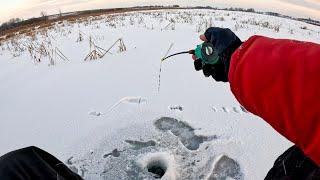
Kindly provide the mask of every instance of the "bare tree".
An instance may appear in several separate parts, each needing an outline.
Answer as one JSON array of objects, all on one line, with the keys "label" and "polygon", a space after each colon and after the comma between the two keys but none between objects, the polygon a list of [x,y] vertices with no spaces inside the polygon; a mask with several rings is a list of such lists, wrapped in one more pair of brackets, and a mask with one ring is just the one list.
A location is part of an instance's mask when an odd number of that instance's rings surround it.
[{"label": "bare tree", "polygon": [[42,10],[40,14],[42,18],[46,20],[48,17],[47,16],[47,12],[43,11]]},{"label": "bare tree", "polygon": [[59,17],[62,17],[62,11],[63,10],[59,9]]}]

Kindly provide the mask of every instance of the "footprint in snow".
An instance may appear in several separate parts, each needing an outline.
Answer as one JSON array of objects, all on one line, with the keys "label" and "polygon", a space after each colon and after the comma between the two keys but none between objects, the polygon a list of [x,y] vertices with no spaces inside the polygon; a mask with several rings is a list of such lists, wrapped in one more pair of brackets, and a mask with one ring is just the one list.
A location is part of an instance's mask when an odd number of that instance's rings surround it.
[{"label": "footprint in snow", "polygon": [[230,110],[226,107],[222,107],[223,111],[226,113],[230,113]]},{"label": "footprint in snow", "polygon": [[101,112],[92,111],[88,113],[89,115],[93,116],[97,116],[98,117],[103,115],[103,113]]},{"label": "footprint in snow", "polygon": [[225,113],[230,113],[232,112],[237,113],[239,114],[243,112],[244,113],[249,113],[245,108],[241,106],[235,107],[226,107],[224,106],[220,108],[214,107],[216,106],[211,106],[211,108],[213,111],[214,112],[219,112],[219,110],[221,110]]},{"label": "footprint in snow", "polygon": [[178,105],[173,105],[168,107],[169,110],[178,111],[182,112],[184,108],[182,107],[184,106]]}]

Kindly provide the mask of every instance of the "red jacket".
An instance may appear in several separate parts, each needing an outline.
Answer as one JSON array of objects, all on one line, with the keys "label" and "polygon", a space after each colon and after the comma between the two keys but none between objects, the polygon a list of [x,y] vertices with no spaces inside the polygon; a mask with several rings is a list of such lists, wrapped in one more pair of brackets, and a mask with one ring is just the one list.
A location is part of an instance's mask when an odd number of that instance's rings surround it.
[{"label": "red jacket", "polygon": [[265,120],[276,130],[302,149],[307,156],[308,156],[320,166],[320,45],[315,43],[295,41],[296,40],[275,39],[259,36],[254,36],[249,39],[232,55],[229,73],[228,76],[232,92],[240,103],[249,111]]}]

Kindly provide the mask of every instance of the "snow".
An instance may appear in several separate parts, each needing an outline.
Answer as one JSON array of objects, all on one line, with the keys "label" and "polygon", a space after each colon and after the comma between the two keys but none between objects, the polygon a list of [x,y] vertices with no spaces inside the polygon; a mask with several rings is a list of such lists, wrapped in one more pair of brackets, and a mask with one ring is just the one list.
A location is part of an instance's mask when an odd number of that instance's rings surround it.
[{"label": "snow", "polygon": [[[0,136],[0,156],[15,149],[33,145],[43,148],[67,163],[71,168],[87,179],[121,179],[140,178],[151,179],[156,176],[147,170],[153,165],[167,170],[162,179],[263,179],[277,157],[287,149],[291,144],[262,120],[242,109],[230,91],[229,84],[216,82],[210,78],[205,78],[201,72],[194,72],[192,58],[186,55],[177,56],[162,63],[161,87],[158,91],[160,61],[170,45],[174,43],[170,52],[188,50],[200,43],[198,37],[209,26],[227,27],[233,30],[243,41],[255,34],[279,38],[290,38],[320,43],[320,32],[319,27],[287,19],[249,13],[206,10],[163,10],[161,11],[139,12],[102,16],[97,19],[84,20],[74,24],[66,22],[56,25],[46,33],[37,30],[35,38],[19,35],[13,40],[0,44],[0,117],[1,121]],[[41,62],[34,62],[27,49],[31,42],[37,48],[43,43],[50,49],[58,48],[70,61],[55,58],[55,65],[51,65],[47,57],[41,57]],[[127,51],[119,53],[117,47],[100,59],[89,61],[83,61],[89,52],[89,35],[97,46],[107,49],[119,38],[123,38]],[[80,31],[83,35],[83,41],[77,42]],[[40,57],[40,52],[34,52],[35,56]]]}]

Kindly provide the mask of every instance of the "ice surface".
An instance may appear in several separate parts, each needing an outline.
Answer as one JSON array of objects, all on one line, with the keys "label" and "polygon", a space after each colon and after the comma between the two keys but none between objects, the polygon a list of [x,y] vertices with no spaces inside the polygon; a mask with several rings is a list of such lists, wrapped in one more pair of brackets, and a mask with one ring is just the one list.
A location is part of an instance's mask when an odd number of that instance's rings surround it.
[{"label": "ice surface", "polygon": [[[215,152],[215,145],[212,145],[208,142],[202,142],[205,146],[197,145],[196,151],[186,148],[184,141],[192,141],[195,136],[194,132],[194,128],[174,118],[165,117],[143,124],[132,127],[128,127],[102,138],[106,141],[96,146],[94,151],[79,156],[75,148],[73,158],[66,163],[73,169],[82,169],[84,179],[150,179],[159,178],[167,180],[182,179],[206,179],[206,177],[215,177],[216,174],[223,176],[242,178],[239,164],[235,160],[222,158],[221,152]],[[140,136],[134,132],[136,128],[141,129],[145,128],[149,129],[146,136],[147,140],[127,140],[127,137],[134,139]],[[119,143],[117,148],[106,154],[104,153],[112,144],[107,142],[112,139],[123,140],[125,144]],[[236,164],[240,172],[236,175],[232,174],[232,169],[234,164]],[[186,131],[183,133],[173,133],[170,131],[177,132]],[[159,131],[158,125],[161,129],[166,129]],[[215,141],[215,138],[210,141]],[[217,162],[214,160],[218,158]]]},{"label": "ice surface", "polygon": [[200,144],[204,142],[204,141],[208,141],[212,140],[217,139],[217,136],[205,137],[207,136],[199,136],[195,135],[194,130],[194,129],[187,124],[176,119],[168,117],[162,117],[155,122],[155,126],[159,129],[163,131],[168,131],[172,132],[175,136],[177,136],[184,146],[190,150],[196,150],[199,148]]}]

